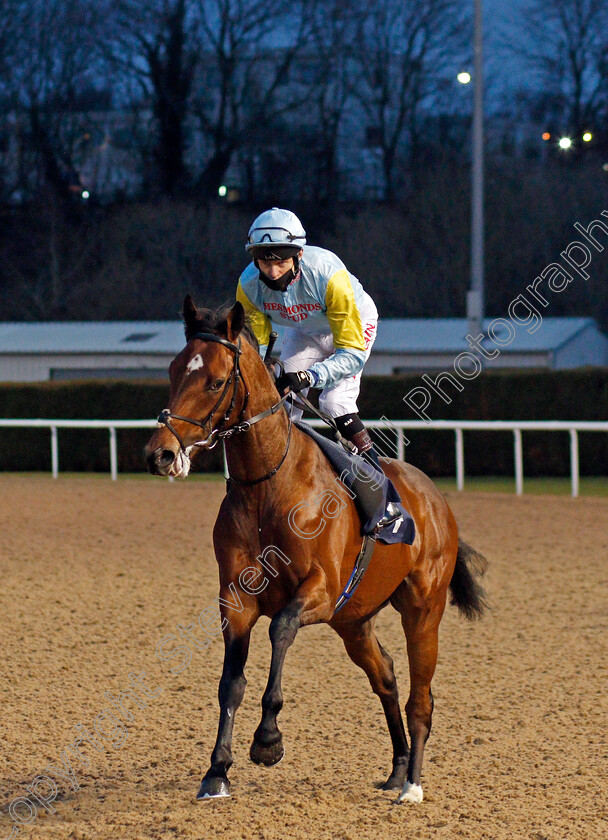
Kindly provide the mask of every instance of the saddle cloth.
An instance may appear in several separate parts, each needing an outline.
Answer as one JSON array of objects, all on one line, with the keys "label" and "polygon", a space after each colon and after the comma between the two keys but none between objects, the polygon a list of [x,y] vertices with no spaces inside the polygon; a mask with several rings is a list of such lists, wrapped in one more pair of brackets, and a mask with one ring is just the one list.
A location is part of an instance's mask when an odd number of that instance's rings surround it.
[{"label": "saddle cloth", "polygon": [[[383,543],[390,544],[399,543],[412,544],[415,537],[415,524],[410,514],[406,511],[394,486],[384,473],[378,471],[359,455],[347,452],[342,446],[318,433],[305,422],[298,420],[294,424],[315,441],[329,460],[344,485],[350,492],[360,517],[362,535],[374,536]],[[376,534],[376,527],[386,511],[387,502],[392,502],[398,506],[402,516],[394,522],[382,528]]]}]

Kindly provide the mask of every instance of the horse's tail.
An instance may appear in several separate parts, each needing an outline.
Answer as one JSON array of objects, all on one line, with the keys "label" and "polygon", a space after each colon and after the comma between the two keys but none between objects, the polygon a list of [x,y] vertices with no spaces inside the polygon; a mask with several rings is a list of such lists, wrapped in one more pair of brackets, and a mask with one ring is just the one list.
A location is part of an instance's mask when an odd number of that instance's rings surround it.
[{"label": "horse's tail", "polygon": [[485,573],[488,564],[486,558],[466,543],[459,539],[458,550],[454,572],[450,582],[451,598],[451,604],[456,605],[461,613],[469,620],[480,618],[488,607],[484,590],[477,579]]}]

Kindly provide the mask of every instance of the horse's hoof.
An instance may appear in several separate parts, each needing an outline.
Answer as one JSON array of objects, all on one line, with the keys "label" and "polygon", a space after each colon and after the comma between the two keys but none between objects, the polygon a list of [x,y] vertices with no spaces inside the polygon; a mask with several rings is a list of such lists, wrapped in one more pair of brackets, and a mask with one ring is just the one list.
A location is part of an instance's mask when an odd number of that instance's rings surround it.
[{"label": "horse's hoof", "polygon": [[394,763],[392,771],[385,783],[378,787],[382,790],[388,791],[391,790],[402,790],[407,777],[408,760],[406,759],[395,764]]},{"label": "horse's hoof", "polygon": [[396,790],[402,790],[404,783],[405,772],[396,774],[392,773],[380,789],[385,791]]},{"label": "horse's hoof", "polygon": [[221,798],[230,797],[230,781],[225,777],[204,777],[196,798],[199,801]]},{"label": "horse's hoof", "polygon": [[284,749],[282,739],[273,744],[265,745],[253,740],[250,750],[250,758],[256,764],[269,767],[278,764],[284,756]]},{"label": "horse's hoof", "polygon": [[420,785],[406,781],[406,782],[401,793],[396,801],[397,803],[401,803],[405,801],[417,804],[423,801],[423,791]]}]

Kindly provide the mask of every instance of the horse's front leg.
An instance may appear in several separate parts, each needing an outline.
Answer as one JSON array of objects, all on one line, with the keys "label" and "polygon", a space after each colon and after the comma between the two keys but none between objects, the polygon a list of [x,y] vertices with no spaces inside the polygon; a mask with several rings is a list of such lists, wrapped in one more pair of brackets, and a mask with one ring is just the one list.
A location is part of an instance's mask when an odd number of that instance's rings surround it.
[{"label": "horse's front leg", "polygon": [[277,763],[283,758],[284,752],[282,736],[277,724],[277,717],[283,705],[283,697],[281,684],[283,668],[287,651],[295,639],[298,629],[302,626],[323,621],[329,621],[333,612],[333,606],[326,589],[325,575],[319,570],[314,570],[298,589],[293,600],[273,617],[269,629],[272,651],[269,679],[262,700],[262,719],[254,735],[250,751],[251,760],[258,764],[271,766]]},{"label": "horse's front leg", "polygon": [[198,800],[230,796],[230,783],[227,777],[227,773],[233,763],[232,748],[232,737],[235,714],[243,699],[246,683],[244,672],[249,646],[250,628],[238,635],[231,633],[229,624],[224,637],[225,645],[224,664],[218,692],[220,707],[220,715],[217,738],[211,757],[211,766],[202,780],[197,796]]}]

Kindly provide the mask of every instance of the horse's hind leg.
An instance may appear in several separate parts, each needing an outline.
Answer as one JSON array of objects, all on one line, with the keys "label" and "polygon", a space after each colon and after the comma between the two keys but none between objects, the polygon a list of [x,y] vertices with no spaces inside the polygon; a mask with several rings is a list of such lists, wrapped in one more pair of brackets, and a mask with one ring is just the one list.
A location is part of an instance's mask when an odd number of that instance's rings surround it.
[{"label": "horse's hind leg", "polygon": [[438,642],[438,629],[445,607],[446,591],[441,590],[429,595],[427,587],[417,586],[417,577],[414,573],[401,584],[391,601],[400,610],[402,623],[406,636],[410,678],[410,692],[406,707],[406,714],[411,747],[406,781],[398,801],[421,802],[423,797],[421,775],[424,747],[431,731],[433,704],[431,684],[437,662]]},{"label": "horse's hind leg", "polygon": [[391,658],[379,643],[373,629],[371,621],[367,621],[362,624],[349,626],[344,628],[336,628],[344,643],[347,652],[353,662],[365,671],[373,691],[380,699],[385,713],[393,748],[393,765],[391,774],[382,787],[384,790],[401,789],[405,781],[409,755],[409,751],[399,704],[398,691]]}]

